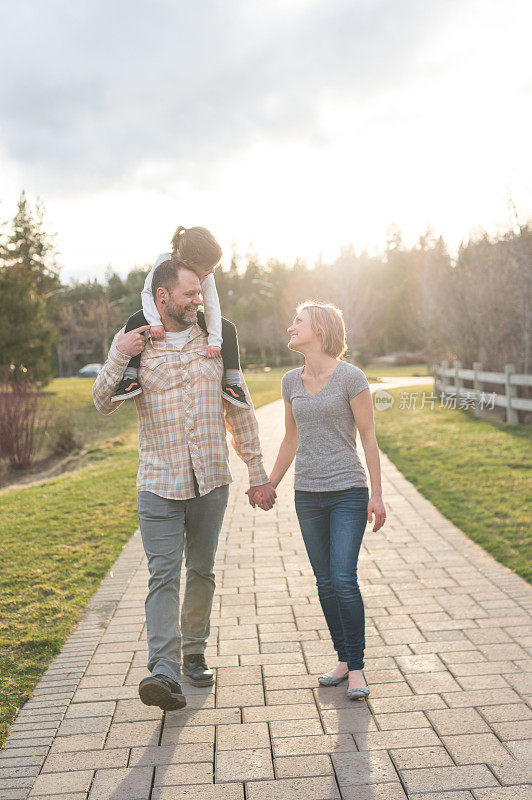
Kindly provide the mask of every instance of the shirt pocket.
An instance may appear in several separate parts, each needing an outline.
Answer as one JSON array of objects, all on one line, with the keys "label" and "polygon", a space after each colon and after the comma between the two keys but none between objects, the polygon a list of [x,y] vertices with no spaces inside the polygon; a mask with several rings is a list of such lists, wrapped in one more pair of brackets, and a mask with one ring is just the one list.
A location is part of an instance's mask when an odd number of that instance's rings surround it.
[{"label": "shirt pocket", "polygon": [[223,364],[221,358],[217,357],[209,359],[208,357],[201,352],[198,357],[198,365],[200,376],[208,380],[221,382],[223,371]]},{"label": "shirt pocket", "polygon": [[165,352],[152,352],[148,353],[144,352],[138,375],[141,386],[146,390],[156,392],[161,391],[168,387],[170,380],[170,373]]}]

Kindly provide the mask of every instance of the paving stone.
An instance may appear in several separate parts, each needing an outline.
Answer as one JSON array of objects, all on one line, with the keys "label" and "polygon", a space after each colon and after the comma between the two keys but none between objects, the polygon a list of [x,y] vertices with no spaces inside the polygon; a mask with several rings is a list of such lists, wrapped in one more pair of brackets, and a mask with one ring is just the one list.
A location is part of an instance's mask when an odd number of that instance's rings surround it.
[{"label": "paving stone", "polygon": [[186,708],[181,710],[170,712],[166,712],[165,721],[165,729],[168,727],[182,727],[186,725],[210,725],[233,724],[241,721],[241,712],[239,708],[207,709],[190,709]]},{"label": "paving stone", "polygon": [[132,749],[129,764],[131,766],[140,766],[179,763],[198,762],[212,760],[213,752],[212,744],[206,743],[191,743],[189,744],[179,744],[175,746],[143,747],[136,747]]},{"label": "paving stone", "polygon": [[43,767],[42,773],[51,772],[74,771],[79,770],[124,767],[127,765],[129,754],[129,748],[66,752],[49,755]]},{"label": "paving stone", "polygon": [[270,737],[267,722],[261,723],[248,723],[228,725],[222,725],[218,727],[216,737],[216,750],[222,750],[251,749],[270,748]]},{"label": "paving stone", "polygon": [[398,777],[392,761],[387,753],[380,751],[376,752],[335,753],[331,756],[342,792],[344,786],[352,786],[378,784],[388,781],[396,781]]},{"label": "paving stone", "polygon": [[438,792],[416,793],[409,795],[414,800],[473,800],[473,794],[469,791],[452,791],[448,792]]},{"label": "paving stone", "polygon": [[507,722],[517,720],[532,719],[532,711],[529,707],[522,703],[508,704],[498,706],[480,706],[477,710],[490,722]]},{"label": "paving stone", "polygon": [[532,784],[532,761],[510,761],[504,764],[498,763],[492,763],[490,759],[489,766],[501,784],[505,785],[520,784]]},{"label": "paving stone", "polygon": [[297,705],[275,706],[253,707],[243,709],[243,714],[244,722],[254,722],[284,719],[300,719],[317,718],[318,714],[317,707],[313,704],[295,704]]},{"label": "paving stone", "polygon": [[74,735],[100,733],[108,730],[111,720],[111,716],[106,717],[93,717],[65,720],[61,724],[56,733],[57,737]]},{"label": "paving stone", "polygon": [[522,720],[507,722],[492,722],[491,726],[499,738],[505,740],[532,739],[532,719],[527,720]]},{"label": "paving stone", "polygon": [[470,765],[468,766],[436,767],[402,770],[401,774],[408,793],[429,791],[467,789],[496,786],[497,782],[490,770],[484,765]]},{"label": "paving stone", "polygon": [[[174,727],[170,728],[164,727],[160,743],[162,745],[168,745],[182,743],[207,743],[214,744],[215,736],[215,727],[211,725],[204,726]],[[220,725],[218,730],[225,726]]]},{"label": "paving stone", "polygon": [[146,800],[149,796],[153,774],[153,766],[129,767],[125,769],[101,769],[96,772],[89,796],[89,800]]},{"label": "paving stone", "polygon": [[216,684],[218,688],[226,686],[243,686],[253,684],[257,684],[262,685],[262,678],[260,666],[253,667],[237,667],[221,668],[217,670],[216,680]]},{"label": "paving stone", "polygon": [[36,795],[47,795],[53,797],[70,792],[87,792],[94,774],[94,770],[84,770],[74,772],[48,773],[38,775],[33,785],[30,795],[32,797]]},{"label": "paving stone", "polygon": [[434,654],[428,654],[424,655],[404,656],[397,656],[395,660],[401,671],[406,674],[411,673],[428,673],[443,671],[445,667],[438,655]]},{"label": "paving stone", "polygon": [[6,765],[2,764],[0,770],[0,779],[21,778],[30,778],[36,776],[39,772],[39,764],[29,766],[21,764]]},{"label": "paving stone", "polygon": [[[397,782],[388,782],[382,784],[360,785],[341,785],[342,800],[407,800],[401,783]],[[440,800],[439,795],[435,795],[431,800]],[[466,798],[456,798],[456,800],[466,800]],[[419,794],[414,797],[418,800]]]},{"label": "paving stone", "polygon": [[232,751],[228,750],[218,751],[216,755],[215,769],[216,783],[224,783],[234,781],[249,781],[261,779],[273,779],[274,775],[270,747],[236,750]]},{"label": "paving stone", "polygon": [[160,722],[163,716],[163,712],[160,708],[153,706],[147,706],[142,703],[139,698],[128,700],[121,700],[117,702],[112,724],[126,722],[137,722],[149,720],[156,720]]},{"label": "paving stone", "polygon": [[529,800],[530,796],[530,784],[507,787],[499,787],[491,789],[474,789],[473,794],[476,800]]},{"label": "paving stone", "polygon": [[154,788],[151,796],[151,800],[244,800],[244,789],[243,784],[231,783],[233,784],[227,784],[207,785],[203,784],[199,785],[180,786],[177,790],[170,787],[162,787]]},{"label": "paving stone", "polygon": [[314,755],[310,756],[302,756],[274,758],[274,766],[276,778],[280,779],[285,778],[292,778],[334,775],[334,770],[329,755]]},{"label": "paving stone", "polygon": [[325,733],[352,733],[357,732],[361,733],[378,730],[375,720],[368,711],[365,703],[356,704],[361,708],[343,708],[322,711],[321,716]]},{"label": "paving stone", "polygon": [[532,761],[532,740],[509,740],[505,742],[506,748],[511,752],[515,759],[528,760]]},{"label": "paving stone", "polygon": [[234,706],[238,707],[249,706],[260,706],[264,705],[264,694],[262,684],[260,685],[223,686],[216,689],[216,706],[219,708]]},{"label": "paving stone", "polygon": [[436,693],[458,691],[461,689],[460,684],[453,678],[451,674],[446,671],[445,672],[423,673],[412,673],[408,675],[408,682],[416,694],[421,694]]},{"label": "paving stone", "polygon": [[482,733],[480,734],[466,734],[454,736],[444,736],[442,741],[457,764],[474,764],[490,762],[502,763],[514,760],[511,755],[493,733]]},{"label": "paving stone", "polygon": [[371,693],[367,703],[375,714],[381,714],[397,712],[407,712],[420,710],[424,711],[434,709],[447,708],[447,707],[439,694],[413,695],[413,694],[401,697],[387,698],[374,698]]},{"label": "paving stone", "polygon": [[468,691],[473,690],[497,689],[498,690],[507,688],[509,685],[505,677],[498,674],[487,674],[483,675],[463,676],[457,677],[457,681],[463,689]]},{"label": "paving stone", "polygon": [[297,755],[305,755],[313,753],[353,752],[357,750],[352,736],[348,734],[323,734],[317,735],[298,737],[274,738],[272,743],[274,756],[277,757]]},{"label": "paving stone", "polygon": [[396,730],[408,728],[414,728],[429,727],[430,723],[422,711],[411,711],[413,712],[403,713],[377,714],[374,719],[380,730]]},{"label": "paving stone", "polygon": [[441,735],[452,735],[468,733],[489,733],[491,729],[475,708],[456,708],[454,709],[447,709],[427,710],[426,715],[437,731]]},{"label": "paving stone", "polygon": [[[266,691],[266,705],[287,705],[300,703],[305,704],[312,703],[314,699],[314,694],[310,688],[300,688],[302,689]],[[313,685],[317,687],[317,680]]]},{"label": "paving stone", "polygon": [[154,745],[158,744],[160,736],[161,724],[161,720],[147,720],[147,721],[111,724],[105,744],[105,748],[114,748],[140,746]]},{"label": "paving stone", "polygon": [[[273,720],[268,723],[272,737],[282,738],[292,736],[322,735],[324,732],[322,725],[318,717],[314,719],[292,720]],[[338,731],[326,731],[334,733]]]},{"label": "paving stone", "polygon": [[364,733],[355,732],[353,735],[359,750],[372,750],[415,747],[418,746],[426,746],[441,745],[440,740],[434,731],[429,728],[423,728],[419,729],[407,729],[399,731],[380,731]]},{"label": "paving stone", "polygon": [[177,786],[193,784],[212,784],[213,780],[213,765],[210,760],[207,762],[202,762],[187,764],[157,766],[155,770],[155,777],[154,786]]},{"label": "paving stone", "polygon": [[492,692],[488,690],[457,691],[442,694],[443,699],[447,702],[450,707],[466,707],[471,706],[508,704],[519,702],[521,699],[517,693],[512,689],[505,689],[497,692]]},{"label": "paving stone", "polygon": [[246,784],[246,800],[303,800],[340,800],[340,796],[335,779],[331,776],[319,777],[284,779],[274,781],[265,781],[250,782]]},{"label": "paving stone", "polygon": [[453,761],[444,747],[436,746],[432,747],[421,747],[398,749],[394,749],[390,750],[390,755],[397,768],[401,770],[411,768],[433,767],[440,766],[453,766]]},{"label": "paving stone", "polygon": [[262,667],[262,671],[265,678],[279,676],[283,676],[287,674],[287,669],[291,676],[301,675],[306,676],[307,674],[306,666],[302,663],[293,663],[287,664],[283,663],[279,664],[264,664]]}]

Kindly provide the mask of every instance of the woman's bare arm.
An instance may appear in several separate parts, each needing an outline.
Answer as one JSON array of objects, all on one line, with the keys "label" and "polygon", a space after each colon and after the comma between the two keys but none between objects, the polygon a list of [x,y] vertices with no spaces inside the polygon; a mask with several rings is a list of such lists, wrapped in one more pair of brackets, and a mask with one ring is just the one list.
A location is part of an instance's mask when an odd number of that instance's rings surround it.
[{"label": "woman's bare arm", "polygon": [[368,506],[368,520],[371,524],[373,512],[375,516],[375,524],[373,531],[378,530],[383,525],[386,518],[386,513],[382,497],[382,490],[380,460],[374,425],[373,408],[371,393],[369,389],[364,389],[352,399],[350,403],[363,446],[371,484],[371,494]]},{"label": "woman's bare arm", "polygon": [[285,400],[285,434],[280,446],[276,461],[270,476],[270,481],[275,488],[280,483],[294,459],[297,449],[297,428],[295,420],[293,416],[291,404]]}]

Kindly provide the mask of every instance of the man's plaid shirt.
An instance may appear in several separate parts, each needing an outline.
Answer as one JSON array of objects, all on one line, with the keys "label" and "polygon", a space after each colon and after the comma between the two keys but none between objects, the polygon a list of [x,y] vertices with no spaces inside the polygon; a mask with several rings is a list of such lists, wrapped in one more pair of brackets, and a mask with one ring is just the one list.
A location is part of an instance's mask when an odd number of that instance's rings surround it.
[{"label": "man's plaid shirt", "polygon": [[[182,350],[168,346],[165,340],[148,340],[142,355],[138,377],[144,392],[134,398],[139,418],[139,467],[137,479],[137,491],[146,490],[162,497],[173,499],[187,499],[195,496],[193,477],[195,472],[201,497],[220,485],[232,482],[228,461],[226,425],[232,435],[232,443],[237,453],[247,465],[251,487],[269,482],[263,466],[257,423],[248,388],[243,380],[243,386],[250,409],[239,408],[223,401],[221,393],[222,361],[220,357],[207,359],[207,334],[195,323]],[[114,339],[106,361],[93,386],[93,398],[97,409],[105,415],[115,411],[121,402],[112,403],[111,399],[131,358],[116,349],[117,334]]]}]

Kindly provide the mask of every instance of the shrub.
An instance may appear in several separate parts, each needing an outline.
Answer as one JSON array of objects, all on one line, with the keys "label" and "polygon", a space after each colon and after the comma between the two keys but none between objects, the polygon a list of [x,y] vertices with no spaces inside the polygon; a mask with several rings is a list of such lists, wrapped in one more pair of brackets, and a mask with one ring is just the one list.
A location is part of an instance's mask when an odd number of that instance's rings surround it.
[{"label": "shrub", "polygon": [[27,372],[10,367],[5,370],[0,376],[0,457],[6,459],[13,468],[22,469],[30,466],[40,446],[48,424],[48,418],[39,413],[39,396]]}]

